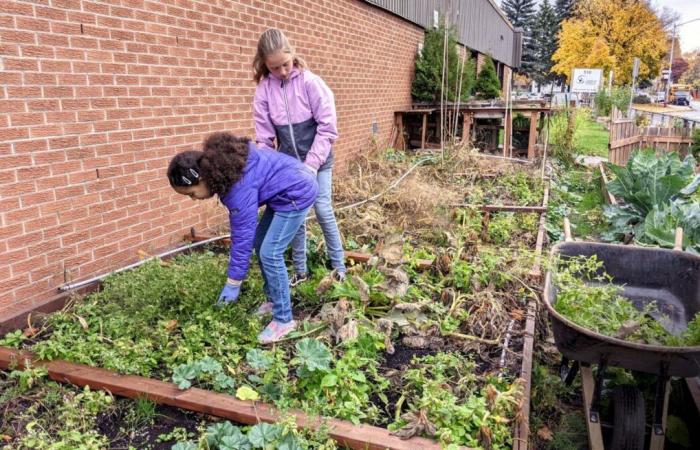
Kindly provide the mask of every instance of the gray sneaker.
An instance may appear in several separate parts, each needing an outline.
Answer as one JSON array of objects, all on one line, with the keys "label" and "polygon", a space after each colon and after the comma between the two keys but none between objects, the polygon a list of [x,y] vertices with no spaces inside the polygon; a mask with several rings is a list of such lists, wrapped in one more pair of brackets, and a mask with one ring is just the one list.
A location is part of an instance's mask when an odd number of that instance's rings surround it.
[{"label": "gray sneaker", "polygon": [[344,272],[334,271],[332,277],[334,282],[336,282],[341,283],[345,281],[346,277],[346,273]]},{"label": "gray sneaker", "polygon": [[290,278],[290,287],[295,287],[300,284],[308,280],[309,276],[308,277],[308,273],[294,273]]}]

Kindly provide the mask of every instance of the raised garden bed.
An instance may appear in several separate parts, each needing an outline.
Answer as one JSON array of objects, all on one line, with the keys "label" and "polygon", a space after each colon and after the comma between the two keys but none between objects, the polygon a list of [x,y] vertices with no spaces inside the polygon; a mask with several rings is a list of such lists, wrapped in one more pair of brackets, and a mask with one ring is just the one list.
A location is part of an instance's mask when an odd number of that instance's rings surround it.
[{"label": "raised garden bed", "polygon": [[[450,165],[425,166],[397,190],[339,216],[349,246],[379,258],[354,268],[344,284],[329,285],[314,237],[310,256],[314,279],[295,290],[295,316],[302,326],[295,336],[267,350],[253,342],[262,322],[250,315],[262,297],[259,275],[254,270],[246,283],[245,294],[237,305],[218,310],[211,306],[224,277],[225,256],[210,252],[151,262],[137,269],[108,279],[102,290],[76,300],[63,310],[35,322],[22,332],[8,335],[3,343],[29,350],[42,359],[55,359],[47,364],[50,378],[111,390],[114,394],[146,398],[233,419],[240,423],[275,422],[285,410],[296,417],[299,426],[327,425],[334,440],[353,448],[437,448],[438,443],[417,436],[433,436],[445,445],[489,448],[526,448],[532,343],[539,268],[536,259],[544,240],[543,216],[538,208],[516,213],[447,208],[443,199],[465,200],[461,193],[489,177],[456,177],[455,173],[484,172],[469,157],[453,156]],[[367,161],[387,172],[406,169],[411,162]],[[338,197],[353,202],[363,199],[349,185]],[[524,234],[498,234],[500,220]],[[219,394],[199,389],[179,390],[171,380],[183,387],[192,384],[223,392]],[[16,353],[5,349],[0,365],[8,367]],[[518,175],[528,185],[533,175]],[[153,377],[164,381],[151,381],[134,375]],[[337,419],[315,420],[316,414]],[[428,269],[425,259],[435,261]]]}]

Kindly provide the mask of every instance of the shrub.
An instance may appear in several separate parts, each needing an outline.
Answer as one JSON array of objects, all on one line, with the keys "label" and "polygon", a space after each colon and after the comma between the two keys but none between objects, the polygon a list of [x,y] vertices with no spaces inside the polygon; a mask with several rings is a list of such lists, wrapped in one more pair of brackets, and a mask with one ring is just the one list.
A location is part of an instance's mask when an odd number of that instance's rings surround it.
[{"label": "shrub", "polygon": [[632,102],[635,104],[647,104],[651,103],[651,101],[649,97],[645,95],[638,95],[634,97],[633,98]]},{"label": "shrub", "polygon": [[[445,29],[443,25],[439,28],[428,30],[425,36],[423,49],[418,55],[415,62],[415,74],[411,92],[414,99],[422,101],[438,101],[441,97],[444,36]],[[458,55],[456,33],[451,27],[448,31],[448,64],[446,78],[447,91],[445,92],[449,101],[457,100],[458,81],[461,59]],[[473,60],[467,56],[464,63],[460,96],[462,101],[469,99],[474,84],[475,74],[475,68]]]},{"label": "shrub", "polygon": [[500,82],[496,74],[495,66],[491,57],[487,55],[482,68],[478,75],[475,86],[475,91],[479,99],[489,99],[498,98],[500,95]]},{"label": "shrub", "polygon": [[611,113],[613,105],[624,114],[628,111],[631,93],[631,89],[624,87],[615,87],[610,92],[604,89],[597,92],[594,98],[594,102],[599,116],[609,116]]}]

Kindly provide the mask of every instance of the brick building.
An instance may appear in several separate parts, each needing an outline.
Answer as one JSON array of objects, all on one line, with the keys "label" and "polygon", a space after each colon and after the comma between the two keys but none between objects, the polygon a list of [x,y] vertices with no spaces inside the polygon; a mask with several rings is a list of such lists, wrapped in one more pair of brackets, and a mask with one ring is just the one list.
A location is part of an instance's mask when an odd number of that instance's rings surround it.
[{"label": "brick building", "polygon": [[[0,0],[0,316],[35,306],[66,281],[79,280],[118,268],[138,258],[139,250],[151,253],[175,244],[191,226],[201,229],[222,223],[223,210],[215,200],[194,203],[172,192],[165,177],[166,162],[178,151],[197,148],[206,134],[224,129],[252,137],[251,103],[254,91],[251,64],[258,35],[270,26],[283,28],[312,70],[322,76],[335,92],[341,136],[335,147],[339,166],[359,152],[366,151],[374,128],[380,142],[389,136],[394,110],[411,107],[410,88],[415,54],[423,38],[425,23],[444,2],[367,2],[356,0],[259,1],[199,0]],[[514,61],[508,54],[518,37],[504,18],[510,36],[500,31],[491,42],[510,41],[506,50],[471,45],[467,34],[460,34],[461,41],[477,54],[494,51],[501,76]],[[454,1],[455,5],[470,4],[494,17],[500,13],[492,0]],[[393,6],[400,3],[420,3],[423,12],[397,10]]]}]

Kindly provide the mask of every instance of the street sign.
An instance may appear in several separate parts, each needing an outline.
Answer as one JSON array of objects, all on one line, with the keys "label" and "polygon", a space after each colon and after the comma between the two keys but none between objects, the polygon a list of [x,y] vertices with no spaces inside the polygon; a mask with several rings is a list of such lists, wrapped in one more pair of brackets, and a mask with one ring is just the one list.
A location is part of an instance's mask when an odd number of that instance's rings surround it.
[{"label": "street sign", "polygon": [[637,78],[638,74],[639,74],[640,60],[640,59],[636,57],[634,58],[633,73],[633,78]]},{"label": "street sign", "polygon": [[571,86],[571,92],[586,93],[596,93],[599,89],[602,77],[602,69],[574,68]]}]

